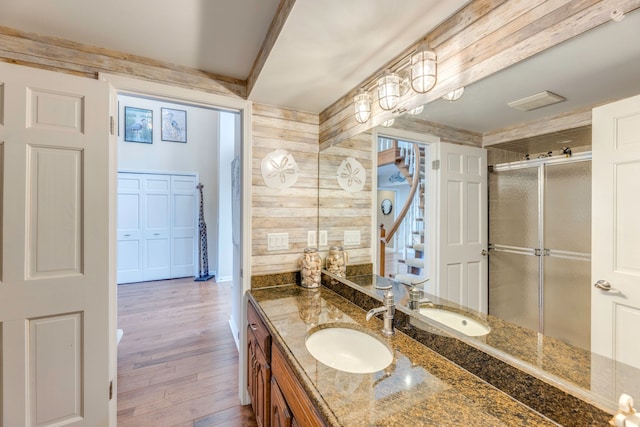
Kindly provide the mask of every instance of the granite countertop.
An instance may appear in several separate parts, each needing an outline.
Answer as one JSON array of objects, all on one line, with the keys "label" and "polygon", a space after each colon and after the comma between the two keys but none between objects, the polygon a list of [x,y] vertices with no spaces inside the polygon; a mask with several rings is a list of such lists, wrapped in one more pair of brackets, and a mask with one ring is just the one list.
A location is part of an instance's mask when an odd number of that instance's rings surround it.
[{"label": "granite countertop", "polygon": [[[380,334],[383,320],[376,318],[366,321],[364,310],[325,287],[311,290],[294,285],[286,285],[251,290],[249,295],[265,318],[272,334],[274,344],[281,347],[302,384],[329,426],[411,426],[451,426],[470,425],[493,426],[551,426],[556,424],[399,331],[393,337],[385,338]],[[351,374],[333,369],[316,360],[305,348],[305,337],[311,328],[332,323],[343,323],[374,334],[387,343],[394,352],[394,360],[388,368],[371,374]]]},{"label": "granite countertop", "polygon": [[[421,294],[421,297],[429,297],[437,307],[443,307],[453,311],[459,311],[490,326],[491,331],[488,335],[475,337],[458,336],[465,341],[510,363],[516,363],[520,369],[527,370],[554,383],[557,387],[607,410],[613,413],[617,410],[617,400],[621,391],[634,396],[640,394],[640,370],[596,354],[584,349],[572,346],[560,340],[543,336],[533,331],[505,321],[496,317],[477,312],[471,312],[450,302],[428,294]],[[346,277],[346,280],[360,287],[370,294],[382,298],[384,291],[376,288],[378,282],[383,281],[385,285],[392,286],[397,305],[406,306],[408,302],[408,287],[388,279],[369,274]]]}]

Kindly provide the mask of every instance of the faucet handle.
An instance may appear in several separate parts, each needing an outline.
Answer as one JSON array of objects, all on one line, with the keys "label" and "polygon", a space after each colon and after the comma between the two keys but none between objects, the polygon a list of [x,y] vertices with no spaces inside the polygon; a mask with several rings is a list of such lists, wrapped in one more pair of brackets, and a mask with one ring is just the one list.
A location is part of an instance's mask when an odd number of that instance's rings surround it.
[{"label": "faucet handle", "polygon": [[385,292],[383,300],[385,306],[389,306],[394,305],[394,295],[391,289],[387,289]]}]

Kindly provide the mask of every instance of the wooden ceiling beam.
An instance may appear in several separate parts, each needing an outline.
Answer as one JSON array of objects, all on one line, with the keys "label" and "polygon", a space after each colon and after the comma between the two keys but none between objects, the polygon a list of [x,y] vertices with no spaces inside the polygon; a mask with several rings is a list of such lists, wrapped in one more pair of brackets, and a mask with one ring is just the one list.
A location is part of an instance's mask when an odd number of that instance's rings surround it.
[{"label": "wooden ceiling beam", "polygon": [[249,96],[273,48],[295,3],[295,0],[281,0],[267,32],[266,36],[258,53],[247,78],[247,97]]}]

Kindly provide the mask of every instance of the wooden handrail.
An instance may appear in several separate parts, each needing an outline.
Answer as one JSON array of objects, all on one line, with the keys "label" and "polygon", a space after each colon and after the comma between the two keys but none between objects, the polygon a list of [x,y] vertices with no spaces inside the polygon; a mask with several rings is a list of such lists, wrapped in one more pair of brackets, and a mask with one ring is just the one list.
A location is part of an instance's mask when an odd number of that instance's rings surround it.
[{"label": "wooden handrail", "polygon": [[379,229],[380,229],[379,248],[380,253],[379,258],[380,259],[379,266],[379,275],[384,277],[385,273],[385,256],[386,258],[385,252],[386,244],[384,224],[380,224]]},{"label": "wooden handrail", "polygon": [[394,222],[388,233],[385,235],[385,244],[389,243],[391,238],[394,236],[407,213],[413,201],[414,196],[419,186],[420,176],[420,153],[418,144],[414,143],[413,147],[415,154],[415,164],[413,180],[410,192],[400,213]]}]

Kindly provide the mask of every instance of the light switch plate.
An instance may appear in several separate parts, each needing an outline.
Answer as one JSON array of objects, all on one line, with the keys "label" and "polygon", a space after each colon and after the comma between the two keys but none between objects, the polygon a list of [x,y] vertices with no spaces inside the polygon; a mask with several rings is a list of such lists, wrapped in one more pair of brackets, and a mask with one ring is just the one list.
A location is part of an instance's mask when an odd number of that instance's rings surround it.
[{"label": "light switch plate", "polygon": [[267,251],[285,250],[289,249],[288,233],[267,233]]},{"label": "light switch plate", "polygon": [[327,246],[328,242],[328,235],[327,230],[320,230],[319,233],[319,237],[318,242],[319,240],[319,246],[322,247]]},{"label": "light switch plate", "polygon": [[361,243],[361,234],[359,230],[345,230],[344,233],[344,246],[353,246],[360,245]]},{"label": "light switch plate", "polygon": [[310,230],[308,231],[307,240],[307,246],[310,247],[316,247],[317,243],[316,235],[316,231],[314,230]]}]

